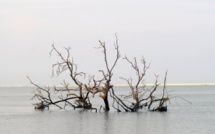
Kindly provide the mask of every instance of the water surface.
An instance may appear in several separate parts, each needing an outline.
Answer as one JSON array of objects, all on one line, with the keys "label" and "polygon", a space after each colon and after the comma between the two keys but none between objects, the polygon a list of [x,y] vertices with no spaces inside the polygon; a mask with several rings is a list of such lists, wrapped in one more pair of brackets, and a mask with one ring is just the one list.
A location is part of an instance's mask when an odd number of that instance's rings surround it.
[{"label": "water surface", "polygon": [[[5,134],[61,134],[117,134],[121,133],[126,134],[171,134],[211,134],[215,133],[215,86],[189,86],[185,87],[181,86],[179,87],[167,87],[172,97],[179,96],[188,100],[193,103],[190,104],[183,100],[175,98],[170,101],[168,108],[168,112],[152,112],[142,111],[138,113],[118,113],[113,110],[108,113],[100,112],[102,113],[89,112],[77,110],[64,110],[54,109],[41,111],[33,109],[31,98],[32,94],[31,95],[32,88],[0,88],[0,133]],[[118,92],[122,92],[126,91],[125,87],[120,87]]]}]

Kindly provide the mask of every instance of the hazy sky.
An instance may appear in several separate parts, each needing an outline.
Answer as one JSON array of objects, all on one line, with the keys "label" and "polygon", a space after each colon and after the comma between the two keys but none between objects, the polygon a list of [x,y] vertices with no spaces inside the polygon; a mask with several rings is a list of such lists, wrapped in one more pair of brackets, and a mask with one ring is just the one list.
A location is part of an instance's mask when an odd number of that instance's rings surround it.
[{"label": "hazy sky", "polygon": [[[150,69],[147,74],[146,82],[152,83],[154,79],[154,73],[160,75],[159,81],[162,82],[166,70],[169,70],[168,77],[168,83],[188,83],[215,82],[215,0],[114,0],[18,0],[0,0],[0,85],[28,85],[27,75],[31,77],[33,81],[39,84],[57,84],[62,80],[70,81],[67,73],[58,78],[51,78],[51,65],[57,61],[57,57],[49,58],[49,53],[53,42],[60,51],[64,52],[63,47],[72,47],[71,54],[78,66],[79,70],[91,74],[98,74],[98,69],[104,69],[104,64],[103,56],[100,50],[94,49],[98,44],[98,40],[106,41],[109,51],[109,58],[111,62],[114,57],[113,45],[115,38],[114,36],[117,32],[122,57],[126,54],[130,58],[136,57],[140,59],[144,56],[147,61],[151,63]],[[129,77],[135,75],[129,64],[124,60],[121,59],[114,71],[114,76],[113,83],[125,83],[121,79],[120,81],[119,76]]]}]

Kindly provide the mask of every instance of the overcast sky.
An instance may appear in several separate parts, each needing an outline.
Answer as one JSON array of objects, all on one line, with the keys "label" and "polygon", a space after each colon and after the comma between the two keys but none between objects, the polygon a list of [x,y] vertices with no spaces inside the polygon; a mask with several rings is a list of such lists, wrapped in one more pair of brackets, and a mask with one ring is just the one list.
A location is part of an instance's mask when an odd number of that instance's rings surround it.
[{"label": "overcast sky", "polygon": [[[71,47],[71,54],[78,66],[79,70],[90,74],[99,74],[97,70],[104,69],[104,62],[102,52],[94,48],[99,45],[98,40],[105,41],[109,51],[109,59],[111,64],[115,55],[113,44],[115,39],[115,33],[117,33],[122,57],[126,54],[131,59],[136,56],[138,60],[144,56],[147,62],[152,62],[146,78],[146,83],[152,83],[154,80],[154,73],[159,75],[159,81],[162,82],[166,70],[169,70],[167,83],[215,83],[215,1],[213,0],[115,0],[18,0],[0,0],[0,85],[29,85],[29,82],[25,76],[30,76],[33,81],[39,84],[57,84],[64,79],[69,82],[68,72],[57,78],[51,78],[51,65],[59,60],[56,56],[49,58],[52,43],[63,53],[65,53],[63,47]],[[113,83],[126,83],[118,78],[122,76],[127,78],[136,76],[134,72],[128,63],[124,60],[120,60],[114,71]]]}]

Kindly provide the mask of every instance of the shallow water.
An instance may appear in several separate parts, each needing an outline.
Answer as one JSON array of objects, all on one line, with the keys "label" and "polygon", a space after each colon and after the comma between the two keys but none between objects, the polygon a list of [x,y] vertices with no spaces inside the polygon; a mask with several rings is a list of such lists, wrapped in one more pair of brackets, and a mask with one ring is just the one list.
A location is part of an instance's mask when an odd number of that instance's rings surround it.
[{"label": "shallow water", "polygon": [[[144,111],[137,113],[118,113],[113,110],[107,114],[103,112],[99,113],[74,110],[62,110],[54,109],[41,111],[33,109],[31,98],[31,94],[32,88],[0,88],[0,134],[39,134],[37,133],[45,134],[95,134],[116,134],[120,133],[127,134],[133,133],[138,134],[179,134],[211,134],[215,133],[215,86],[189,86],[187,87],[169,87],[167,88],[172,97],[176,96],[180,96],[193,103],[191,105],[182,99],[178,98],[171,99],[170,104],[168,104],[168,112],[158,113],[160,112],[150,112]],[[124,88],[118,88],[119,92],[123,92]]]}]

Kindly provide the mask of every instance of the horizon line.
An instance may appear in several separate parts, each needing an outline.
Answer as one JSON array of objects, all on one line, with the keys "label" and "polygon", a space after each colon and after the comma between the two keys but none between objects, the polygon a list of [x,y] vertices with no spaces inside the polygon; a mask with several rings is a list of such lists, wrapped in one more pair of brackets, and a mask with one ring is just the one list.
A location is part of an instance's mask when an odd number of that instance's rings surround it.
[{"label": "horizon line", "polygon": [[[215,86],[215,83],[167,83],[166,86]],[[0,87],[35,87],[32,85],[0,85]],[[126,84],[113,84],[113,86],[118,87],[126,87],[130,85]],[[58,87],[62,87],[62,85],[40,85],[43,86],[51,87],[55,86]],[[146,86],[152,86],[155,84],[144,84]],[[72,84],[69,86],[73,87],[77,85]],[[159,86],[164,86],[164,84],[160,83]],[[142,84],[140,84],[140,86],[144,85]]]}]

